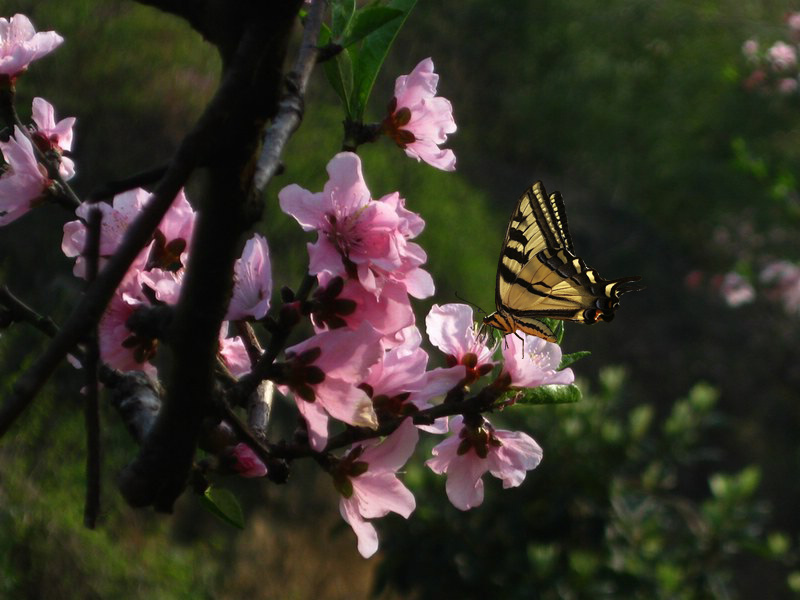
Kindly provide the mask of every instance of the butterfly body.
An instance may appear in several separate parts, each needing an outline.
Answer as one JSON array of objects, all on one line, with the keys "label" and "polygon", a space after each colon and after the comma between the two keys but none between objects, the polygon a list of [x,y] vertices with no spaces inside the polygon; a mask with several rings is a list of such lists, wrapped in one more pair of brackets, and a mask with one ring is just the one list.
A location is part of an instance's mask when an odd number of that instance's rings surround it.
[{"label": "butterfly body", "polygon": [[551,341],[557,340],[550,327],[539,319],[547,318],[591,324],[601,320],[608,321],[612,320],[622,294],[643,289],[637,282],[640,277],[629,277],[613,280],[606,280],[574,253],[561,195],[557,192],[548,196],[541,182],[536,182],[519,200],[509,223],[499,261],[496,284],[496,311],[484,318],[484,323],[499,329],[504,335],[518,330]]}]

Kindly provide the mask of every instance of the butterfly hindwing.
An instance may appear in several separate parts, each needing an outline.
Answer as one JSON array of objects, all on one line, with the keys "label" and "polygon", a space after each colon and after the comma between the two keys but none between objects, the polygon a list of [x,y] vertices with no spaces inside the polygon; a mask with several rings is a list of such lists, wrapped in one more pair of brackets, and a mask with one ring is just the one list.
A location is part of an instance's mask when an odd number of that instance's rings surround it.
[{"label": "butterfly hindwing", "polygon": [[517,330],[553,341],[553,332],[538,319],[543,317],[587,323],[612,319],[621,294],[642,289],[641,285],[634,283],[639,277],[631,277],[615,280],[606,280],[574,254],[572,240],[569,232],[563,200],[558,191],[548,196],[541,182],[537,182],[520,198],[510,220],[498,266],[496,293],[497,312],[487,317],[484,321],[508,333]]}]

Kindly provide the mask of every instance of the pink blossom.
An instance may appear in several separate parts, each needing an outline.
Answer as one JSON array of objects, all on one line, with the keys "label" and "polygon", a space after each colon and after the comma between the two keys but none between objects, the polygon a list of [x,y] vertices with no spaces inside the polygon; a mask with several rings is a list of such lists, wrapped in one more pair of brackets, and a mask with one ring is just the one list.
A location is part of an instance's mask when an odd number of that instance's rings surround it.
[{"label": "pink blossom", "polygon": [[231,320],[237,320],[250,318],[261,319],[266,315],[269,308],[272,289],[272,282],[269,250],[265,237],[255,234],[246,244],[241,258],[237,260],[234,269],[234,288],[226,319]]},{"label": "pink blossom", "polygon": [[42,152],[54,151],[60,156],[59,173],[66,181],[75,175],[74,162],[68,157],[61,156],[61,152],[71,150],[73,138],[73,127],[76,119],[72,117],[65,118],[56,123],[54,107],[42,98],[37,97],[33,99],[32,115],[36,128],[32,134],[32,138]]},{"label": "pink blossom", "polygon": [[[138,188],[116,195],[113,200],[113,206],[103,202],[93,204],[103,212],[101,227],[100,246],[100,265],[102,266],[117,249],[130,223],[140,212],[149,195],[145,190]],[[81,220],[67,222],[64,226],[64,235],[62,241],[62,250],[67,257],[78,257],[73,270],[74,274],[79,277],[85,277],[85,260],[81,255],[85,246],[86,234],[85,222],[88,218],[92,204],[84,203],[76,209],[76,214]]]},{"label": "pink blossom", "polygon": [[488,421],[480,416],[475,424],[465,424],[462,416],[456,416],[451,421],[454,433],[434,448],[432,452],[434,457],[425,462],[436,474],[447,474],[446,492],[452,504],[461,510],[466,510],[482,504],[484,491],[482,476],[487,471],[503,481],[503,488],[518,487],[524,480],[527,471],[535,468],[541,462],[543,451],[532,438],[523,432],[514,432],[494,429]]},{"label": "pink blossom", "polygon": [[731,272],[724,275],[721,282],[720,289],[720,293],[727,304],[732,307],[737,307],[754,301],[755,297],[755,291],[750,283],[742,276],[735,272]]},{"label": "pink blossom", "polygon": [[166,253],[164,257],[158,257],[156,264],[162,268],[177,267],[174,262],[181,258],[191,243],[196,215],[183,190],[181,188],[159,224],[158,231],[163,236]]},{"label": "pink blossom", "polygon": [[322,332],[286,350],[288,372],[284,380],[280,381],[282,394],[291,389],[294,393],[295,401],[308,426],[311,445],[316,450],[323,450],[328,438],[327,427],[329,416],[352,425],[375,428],[379,424],[369,396],[356,386],[363,381],[370,367],[381,358],[383,350],[379,342],[381,335],[365,322],[359,329],[354,331],[342,329]]},{"label": "pink blossom", "polygon": [[524,334],[524,338],[520,339],[515,336],[508,336],[502,350],[504,359],[503,372],[510,376],[512,387],[535,387],[543,385],[564,384],[571,384],[574,380],[574,375],[571,369],[567,368],[560,371],[557,370],[561,361],[562,353],[558,344],[552,343],[538,337]]},{"label": "pink blossom", "polygon": [[367,290],[356,280],[342,281],[341,277],[324,272],[318,274],[319,287],[313,296],[317,306],[311,317],[317,329],[344,327],[356,330],[365,320],[384,336],[384,346],[391,341],[393,335],[402,329],[413,324],[415,319],[406,288],[402,284],[392,281],[386,281],[379,297]]},{"label": "pink blossom", "polygon": [[174,306],[178,302],[185,272],[183,268],[176,272],[168,271],[158,268],[153,268],[139,272],[137,281],[142,285],[147,286],[154,294],[158,301]]},{"label": "pink blossom", "polygon": [[788,261],[782,260],[769,263],[762,271],[760,275],[761,281],[767,285],[771,285],[772,289],[768,293],[772,298],[782,302],[786,311],[791,314],[800,312],[800,267]]},{"label": "pink blossom", "polygon": [[466,305],[454,303],[440,306],[434,304],[426,318],[427,333],[431,343],[446,354],[449,366],[464,365],[466,369],[465,385],[492,371],[495,363],[492,358],[497,347],[496,343],[489,345],[490,338],[477,334],[473,317],[472,308]]},{"label": "pink blossom", "polygon": [[796,32],[800,32],[800,12],[790,12],[786,17],[786,21],[789,28]]},{"label": "pink blossom", "polygon": [[775,68],[781,70],[788,69],[794,66],[797,62],[797,58],[796,51],[794,47],[782,41],[777,41],[768,51],[768,55],[770,60]]},{"label": "pink blossom", "polygon": [[246,443],[239,443],[231,449],[230,455],[235,461],[232,467],[240,476],[249,478],[262,477],[267,474],[267,468],[254,451]]},{"label": "pink blossom", "polygon": [[37,162],[31,142],[22,132],[19,128],[15,127],[13,137],[9,138],[8,142],[0,142],[0,148],[7,163],[7,170],[0,175],[0,226],[5,225],[17,219],[38,203],[43,197],[46,189],[50,182],[43,168]]},{"label": "pink blossom", "polygon": [[434,66],[431,58],[426,58],[418,64],[410,74],[398,77],[395,86],[395,94],[389,108],[390,114],[383,123],[384,130],[409,156],[426,162],[432,166],[447,171],[455,171],[455,156],[452,150],[438,148],[447,140],[447,135],[456,132],[456,125],[453,117],[451,104],[447,99],[436,96],[437,87],[439,76],[433,72]]},{"label": "pink blossom", "polygon": [[362,175],[360,158],[352,153],[344,152],[335,156],[327,166],[329,179],[321,193],[313,193],[295,184],[290,185],[278,192],[282,211],[294,217],[305,231],[318,230],[317,242],[308,246],[310,261],[309,272],[315,276],[323,272],[358,279],[366,289],[379,296],[386,281],[395,281],[403,284],[411,295],[421,299],[433,294],[433,283],[429,274],[419,267],[428,259],[421,247],[410,241],[423,229],[424,223],[419,216],[405,209],[404,202],[396,192],[373,201]]},{"label": "pink blossom", "polygon": [[113,297],[99,323],[98,330],[98,335],[101,360],[109,366],[124,371],[140,370],[154,376],[157,370],[149,361],[156,354],[157,340],[143,338],[135,334],[127,327],[126,322],[138,307],[142,306],[144,302],[127,294],[118,292]]},{"label": "pink blossom", "polygon": [[752,59],[756,57],[759,49],[759,45],[757,41],[752,39],[747,39],[744,43],[742,47],[742,51],[744,55],[748,58]]},{"label": "pink blossom", "polygon": [[11,81],[28,67],[30,63],[44,56],[56,48],[63,42],[63,38],[53,31],[37,33],[26,15],[16,14],[9,20],[0,17],[0,74],[8,77]]},{"label": "pink blossom", "polygon": [[220,347],[219,351],[219,355],[225,365],[234,376],[238,378],[251,371],[252,365],[249,356],[242,340],[240,336],[230,337],[226,337],[228,328],[227,322],[223,324],[219,342]]},{"label": "pink blossom", "polygon": [[410,419],[406,419],[396,430],[379,444],[369,443],[355,445],[333,470],[334,484],[341,495],[340,512],[344,520],[352,527],[358,538],[358,551],[366,558],[372,556],[378,549],[377,532],[369,520],[382,517],[393,511],[407,519],[416,507],[414,496],[397,477],[397,472],[407,461],[413,452],[418,440],[418,434]]},{"label": "pink blossom", "polygon": [[783,94],[790,94],[795,92],[798,88],[798,83],[797,79],[788,77],[786,78],[781,78],[778,83],[778,90]]},{"label": "pink blossom", "polygon": [[[169,303],[176,303],[182,279],[183,267],[188,257],[187,248],[191,239],[195,214],[181,189],[159,225],[154,236],[154,241],[143,250],[138,259],[144,263],[137,276],[141,273],[141,282],[154,289],[159,300]],[[150,194],[145,189],[138,188],[115,195],[112,206],[101,201],[95,204],[103,213],[100,244],[100,262],[101,266],[114,254],[132,221],[138,216],[150,198]],[[72,272],[79,277],[85,277],[85,262],[81,254],[85,245],[86,231],[85,225],[91,205],[85,202],[75,211],[80,220],[65,223],[61,250],[69,257],[78,257]]]}]

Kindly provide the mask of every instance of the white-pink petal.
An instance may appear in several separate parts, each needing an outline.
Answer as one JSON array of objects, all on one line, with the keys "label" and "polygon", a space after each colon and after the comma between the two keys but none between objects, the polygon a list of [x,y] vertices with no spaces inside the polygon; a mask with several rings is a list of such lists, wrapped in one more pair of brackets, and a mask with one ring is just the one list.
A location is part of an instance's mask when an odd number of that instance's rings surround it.
[{"label": "white-pink petal", "polygon": [[246,243],[241,259],[237,260],[234,269],[234,288],[226,319],[235,320],[250,318],[259,319],[263,318],[268,312],[272,290],[272,283],[270,257],[266,239],[257,234]]},{"label": "white-pink petal", "polygon": [[355,500],[351,497],[350,499],[341,498],[340,503],[340,513],[343,519],[351,526],[357,537],[359,553],[365,558],[372,556],[378,549],[379,545],[377,533],[373,525],[362,518],[358,512]]},{"label": "white-pink petal", "polygon": [[64,41],[62,37],[53,31],[37,33],[27,16],[20,14],[16,14],[9,20],[0,17],[0,75],[15,77],[27,68],[30,63],[44,56],[56,48]]}]

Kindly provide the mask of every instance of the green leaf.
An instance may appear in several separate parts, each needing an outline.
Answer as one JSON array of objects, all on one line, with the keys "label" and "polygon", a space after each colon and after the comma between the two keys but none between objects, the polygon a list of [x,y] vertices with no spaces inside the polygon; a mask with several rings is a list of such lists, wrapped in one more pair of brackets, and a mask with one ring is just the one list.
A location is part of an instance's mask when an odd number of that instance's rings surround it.
[{"label": "green leaf", "polygon": [[352,120],[361,121],[370,95],[379,71],[395,38],[418,0],[392,0],[387,7],[401,11],[401,15],[380,26],[365,37],[361,46],[353,56],[353,64],[354,84],[349,113]]},{"label": "green leaf", "polygon": [[559,371],[564,369],[581,359],[591,355],[591,351],[578,351],[578,352],[562,355],[562,359],[558,368]]},{"label": "green leaf", "polygon": [[403,16],[404,12],[401,10],[384,6],[371,5],[364,8],[356,13],[352,26],[340,43],[344,48],[362,40],[379,28],[395,19]]},{"label": "green leaf", "polygon": [[202,502],[203,506],[222,520],[231,525],[239,529],[244,529],[244,519],[241,507],[235,496],[229,491],[223,488],[209,486],[202,497]]},{"label": "green leaf", "polygon": [[332,21],[331,28],[333,41],[338,43],[345,35],[355,14],[356,4],[355,0],[333,0],[331,7]]},{"label": "green leaf", "polygon": [[[350,102],[353,86],[353,75],[352,60],[348,49],[344,49],[332,59],[324,62],[323,67],[326,77],[334,90],[342,102],[349,118],[349,110]],[[319,46],[322,47],[330,42],[332,33],[330,29],[323,22],[319,40]]]},{"label": "green leaf", "polygon": [[556,339],[556,343],[560,345],[563,340],[565,331],[564,322],[565,321],[547,318],[542,318],[542,320],[553,332]]},{"label": "green leaf", "polygon": [[516,392],[516,402],[519,404],[557,404],[574,403],[580,401],[582,395],[580,389],[576,386],[572,384],[570,385],[545,385]]}]

